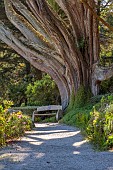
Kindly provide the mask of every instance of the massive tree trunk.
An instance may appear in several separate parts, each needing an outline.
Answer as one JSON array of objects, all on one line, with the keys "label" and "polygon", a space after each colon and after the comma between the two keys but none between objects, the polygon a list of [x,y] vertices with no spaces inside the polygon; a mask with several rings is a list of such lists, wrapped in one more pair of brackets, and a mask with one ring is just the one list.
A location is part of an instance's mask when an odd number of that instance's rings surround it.
[{"label": "massive tree trunk", "polygon": [[[87,8],[84,5],[81,0],[55,0],[67,17],[65,22],[49,5],[46,0],[26,0],[26,6],[22,4],[20,0],[4,0],[6,14],[11,23],[19,30],[16,33],[10,30],[1,22],[0,25],[0,39],[10,46],[18,53],[27,60],[34,66],[39,69],[49,74],[55,81],[58,86],[60,92],[63,109],[68,106],[71,94],[74,89],[75,96],[80,85],[89,86],[92,90],[93,94],[97,94],[98,90],[96,82],[98,78],[94,75],[97,75],[96,68],[95,66],[98,60],[99,56],[99,42],[98,21],[93,15],[91,11]],[[95,13],[97,12],[95,0],[86,1],[93,9]]]}]

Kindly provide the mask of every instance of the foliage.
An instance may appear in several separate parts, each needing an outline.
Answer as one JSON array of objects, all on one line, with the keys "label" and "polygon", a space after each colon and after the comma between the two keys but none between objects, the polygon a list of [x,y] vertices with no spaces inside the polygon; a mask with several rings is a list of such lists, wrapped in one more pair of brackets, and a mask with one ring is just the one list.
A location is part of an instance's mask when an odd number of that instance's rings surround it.
[{"label": "foliage", "polygon": [[68,106],[67,111],[68,112],[73,109],[74,104],[75,100],[74,90],[72,90],[72,95],[71,93],[70,101]]},{"label": "foliage", "polygon": [[87,133],[90,140],[94,143],[97,148],[102,149],[108,149],[112,147],[113,147],[113,112],[108,112],[102,113],[95,110],[92,112],[91,113],[91,118],[88,125],[87,129]]},{"label": "foliage", "polygon": [[[26,105],[31,103],[33,105],[41,105],[40,99],[44,98],[44,103],[46,98],[40,95],[34,96],[34,99],[28,99],[29,100],[27,104],[27,96],[25,92],[27,88],[27,86],[30,86],[29,82],[30,84],[31,82],[31,87],[37,79],[33,80],[33,78],[30,79],[31,73],[31,72],[28,73],[26,67],[27,69],[28,62],[26,65],[26,62],[24,60],[8,47],[2,43],[1,43],[0,47],[3,46],[1,52],[0,56],[1,62],[0,77],[1,75],[0,89],[4,89],[2,90],[0,90],[0,94],[6,99],[10,99],[14,101],[14,105],[19,106],[23,103]],[[112,2],[102,1],[100,1],[100,6],[98,6],[98,10],[100,7],[101,16],[112,25],[113,25],[113,17],[111,13],[109,11],[113,10],[111,6]],[[67,21],[67,17],[65,13],[58,4],[53,0],[47,0],[53,9],[55,13],[57,13],[59,16],[63,21]],[[104,34],[106,39],[107,37],[107,41],[104,41],[104,43],[106,46],[107,47],[109,46],[109,55],[107,56],[111,56],[112,54],[112,45],[106,45],[109,44],[109,37],[110,33],[102,24],[100,27],[100,32],[103,36]],[[80,47],[81,51],[82,52],[85,42],[86,44],[86,38],[85,40],[82,36],[78,36],[81,37],[77,40],[79,40],[78,46]],[[76,97],[76,107],[79,107],[79,102],[81,102],[80,104],[81,106],[85,103],[80,101],[82,100],[81,99],[79,100],[78,101],[79,97]],[[103,56],[107,53],[104,51],[105,46],[104,46],[101,52],[101,56]],[[4,5],[2,1],[1,2],[0,7],[4,8]],[[67,27],[69,27],[69,23],[65,22],[67,24],[63,24]],[[84,95],[80,97],[82,98],[83,96],[83,102],[85,94],[83,90]],[[110,41],[112,37],[112,33],[110,39]],[[38,101],[34,100],[38,98]],[[18,33],[16,29],[16,34]],[[69,33],[72,34],[73,31]],[[14,27],[11,29],[14,30]],[[6,18],[5,16],[4,21]],[[106,42],[108,43],[105,44],[105,42]],[[36,75],[36,71],[35,74],[33,75]],[[51,99],[52,101],[54,100],[52,99]]]},{"label": "foliage", "polygon": [[[110,57],[112,57],[113,55],[113,32],[107,29],[109,28],[106,27],[102,24],[100,24],[100,46],[101,50],[100,54],[101,58],[101,60],[103,56]],[[112,26],[113,26],[113,15],[112,11],[113,7],[113,2],[111,1],[106,1],[106,3],[105,5],[105,1],[101,1],[101,7],[100,12],[102,13],[100,13],[102,18],[108,23]]]},{"label": "foliage", "polygon": [[23,103],[27,103],[27,98],[25,92],[29,83],[32,83],[38,79],[41,79],[42,73],[42,72],[30,65],[30,63],[23,58],[16,54],[16,52],[14,51],[9,47],[1,42],[0,43],[0,80],[1,78],[0,85],[0,95],[3,99],[4,100],[11,100],[13,101],[15,106],[20,106],[22,102]]},{"label": "foliage", "polygon": [[[13,100],[15,105],[24,105],[28,104],[33,105],[42,105],[51,104],[59,102],[59,96],[54,83],[48,75],[44,76],[42,80],[38,80],[33,77],[36,73],[32,76],[31,68],[26,62],[21,60],[20,57],[5,46],[5,48],[2,48],[0,55],[1,68],[0,69],[0,76],[1,80],[0,85],[0,95],[5,99],[9,99]],[[88,133],[92,141],[96,141],[97,137],[101,137],[98,145],[107,147],[111,147],[112,143],[112,137],[111,133],[112,129],[112,96],[106,97],[102,97],[102,101],[95,105],[95,107],[91,114],[88,113],[92,110],[92,106],[86,105],[90,97],[90,91],[86,91],[86,90],[82,85],[78,91],[75,98],[73,91],[71,96],[69,108],[67,109],[67,113],[63,119],[65,123],[76,125],[86,130],[88,124]],[[110,57],[113,55],[113,33],[108,30],[104,25],[100,25],[100,29],[101,51],[100,55],[101,57],[105,56]],[[19,119],[16,113],[11,115],[6,113],[4,109],[4,104],[7,108],[6,104],[2,103],[2,106],[0,106],[0,111],[2,116],[0,117],[1,127],[2,127],[1,131],[3,142],[4,144],[4,126],[6,123],[8,131],[13,125],[13,123],[9,123],[8,120],[15,121]],[[108,11],[112,11],[113,4],[111,0],[107,1],[101,0],[103,1],[97,1],[101,3],[97,10],[101,10],[101,15],[106,21],[112,25],[113,15]],[[66,21],[64,25],[69,27],[69,21],[67,21],[67,17],[65,14],[54,0],[47,0],[53,9],[59,16],[64,21]],[[102,83],[102,91],[105,93],[111,86],[112,82],[106,82]],[[85,39],[81,38],[80,37],[78,45],[82,53],[84,51]],[[98,100],[100,100],[100,98],[93,99],[93,104]],[[18,135],[15,131],[12,136],[10,133],[9,137]],[[104,132],[99,134],[97,131]],[[4,6],[1,2],[0,6]],[[22,132],[21,128],[19,132],[23,133]],[[72,30],[70,34],[72,37]],[[109,110],[108,108],[109,105]],[[96,124],[95,122],[96,119]]]},{"label": "foliage", "polygon": [[[0,96],[1,96],[3,100],[11,100],[14,102],[14,106],[27,105],[31,104],[32,105],[43,105],[43,101],[45,104],[46,100],[45,102],[46,99],[51,102],[51,100],[54,104],[54,99],[56,103],[59,97],[59,93],[54,81],[47,75],[47,77],[45,74],[31,66],[29,62],[19,56],[11,49],[7,46],[2,43],[0,45],[1,50],[0,53],[0,67],[1,65],[0,72],[0,76],[1,80],[0,85]],[[33,92],[30,95],[30,92],[31,88]],[[43,96],[44,92],[46,94]],[[43,76],[43,80],[41,80],[42,78]],[[47,94],[47,98],[45,97]],[[42,101],[42,102],[39,101],[43,100]]]},{"label": "foliage", "polygon": [[16,83],[18,84],[11,84],[9,87],[9,93],[8,91],[9,95],[8,93],[10,100],[11,98],[14,102],[16,107],[17,106],[20,106],[22,102],[23,104],[23,102],[26,103],[27,99],[26,95],[25,94],[25,93],[28,83],[21,81],[21,82]]},{"label": "foliage", "polygon": [[55,123],[56,121],[57,123],[56,118],[55,116],[51,116],[53,117],[46,118],[40,122],[47,123],[48,122],[49,123],[50,122]]},{"label": "foliage", "polygon": [[43,105],[58,104],[59,102],[59,94],[58,90],[54,81],[52,81],[51,77],[48,75],[43,75],[42,79],[40,80],[35,81],[32,85],[31,82],[27,87],[26,95],[28,100],[28,105],[39,105],[37,106]]},{"label": "foliage", "polygon": [[102,81],[100,87],[100,94],[113,93],[113,77],[110,78],[110,79]]},{"label": "foliage", "polygon": [[113,95],[109,95],[105,97],[103,96],[100,102],[101,103],[96,104],[93,110],[90,114],[91,114],[91,117],[87,128],[87,132],[89,137],[95,144],[100,149],[107,149],[113,147]]},{"label": "foliage", "polygon": [[31,117],[29,117],[25,115],[23,115],[21,111],[10,113],[9,113],[7,108],[6,110],[6,105],[4,109],[1,104],[0,106],[0,146],[6,145],[8,141],[16,139],[20,137],[21,136],[23,136],[26,130],[31,130],[32,126],[32,122],[30,118]]},{"label": "foliage", "polygon": [[25,74],[25,66],[24,62],[25,60],[20,58],[14,51],[5,45],[1,43],[0,44],[0,80],[1,78],[0,87],[0,91],[1,91],[0,93],[1,97],[5,98],[3,99],[8,99],[8,101],[10,97],[9,96],[11,92],[10,86],[16,85],[22,78],[23,80],[23,74]]},{"label": "foliage", "polygon": [[3,100],[2,103],[4,109],[10,108],[14,103],[10,100]]},{"label": "foliage", "polygon": [[70,100],[69,105],[67,109],[67,111],[69,111],[73,109],[73,108],[77,108],[82,107],[86,104],[87,104],[87,103],[91,97],[92,95],[89,89],[87,91],[86,88],[82,85],[81,85],[78,90],[76,95],[75,97],[74,92],[73,90],[70,98]]},{"label": "foliage", "polygon": [[80,86],[80,87],[77,92],[75,99],[75,107],[81,107],[86,103],[83,101],[87,101],[85,100],[86,98],[86,92],[84,86]]},{"label": "foliage", "polygon": [[95,146],[97,148],[100,150],[104,150],[109,149],[113,147],[113,96],[112,94],[108,95],[109,94],[102,96],[103,95],[92,97],[89,103],[85,104],[85,106],[79,107],[73,107],[72,110],[67,110],[67,112],[60,122],[60,123],[64,123],[70,125],[76,126],[80,128],[82,131],[89,139]]},{"label": "foliage", "polygon": [[68,24],[69,24],[68,18],[67,17],[65,13],[55,1],[56,0],[47,0],[49,4],[54,11],[55,12],[56,12],[59,17]]},{"label": "foliage", "polygon": [[90,118],[90,112],[92,108],[92,106],[91,106],[87,104],[87,105],[83,107],[77,108],[74,107],[73,109],[66,113],[64,117],[58,122],[63,123],[70,125],[76,126],[82,129],[82,130],[86,129],[88,122]]}]

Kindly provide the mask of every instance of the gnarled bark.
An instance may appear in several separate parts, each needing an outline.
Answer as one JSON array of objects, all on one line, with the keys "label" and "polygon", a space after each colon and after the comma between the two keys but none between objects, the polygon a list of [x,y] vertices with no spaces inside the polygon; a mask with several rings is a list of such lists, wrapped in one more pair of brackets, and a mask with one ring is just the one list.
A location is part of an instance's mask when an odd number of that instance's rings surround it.
[{"label": "gnarled bark", "polygon": [[[81,84],[86,87],[90,86],[90,87],[95,95],[97,92],[97,86],[94,85],[98,77],[96,77],[98,68],[92,66],[98,61],[99,55],[99,42],[98,21],[93,15],[90,9],[85,7],[85,4],[78,0],[55,0],[59,5],[66,15],[68,20],[68,24],[63,20],[60,17],[52,8],[48,5],[47,0],[26,0],[27,5],[26,6],[19,0],[4,0],[5,8],[7,16],[11,23],[18,29],[18,33],[14,33],[4,26],[2,22],[0,24],[0,39],[13,48],[13,49],[37,68],[51,75],[51,76],[55,81],[58,86],[61,96],[63,108],[67,108],[73,88],[74,90],[75,96],[77,91]],[[95,5],[95,0],[87,1],[87,4],[92,7],[96,14],[97,11]],[[103,74],[103,72],[100,73]]]}]

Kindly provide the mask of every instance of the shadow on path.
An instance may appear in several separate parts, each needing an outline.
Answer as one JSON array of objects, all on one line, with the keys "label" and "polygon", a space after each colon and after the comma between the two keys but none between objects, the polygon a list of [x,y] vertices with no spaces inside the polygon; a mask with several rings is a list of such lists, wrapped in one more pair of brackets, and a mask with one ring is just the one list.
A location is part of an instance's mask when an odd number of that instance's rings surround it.
[{"label": "shadow on path", "polygon": [[7,147],[0,150],[0,170],[113,170],[113,152],[97,152],[92,149],[90,143],[89,145],[88,141],[84,140],[80,133],[80,130],[74,127],[63,125],[62,125],[55,123],[45,123],[43,124],[36,124],[36,129],[35,127],[33,131],[26,132],[26,136],[21,139],[21,141],[17,141],[12,144],[12,145]]}]

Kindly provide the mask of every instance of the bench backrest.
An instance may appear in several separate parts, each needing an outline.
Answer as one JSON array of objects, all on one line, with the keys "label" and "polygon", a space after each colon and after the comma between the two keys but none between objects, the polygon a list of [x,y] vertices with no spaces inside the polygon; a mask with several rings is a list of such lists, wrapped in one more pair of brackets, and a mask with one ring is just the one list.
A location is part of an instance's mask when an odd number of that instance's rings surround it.
[{"label": "bench backrest", "polygon": [[62,110],[62,106],[60,105],[50,105],[48,106],[41,106],[37,108],[37,111],[43,111],[56,110]]}]

